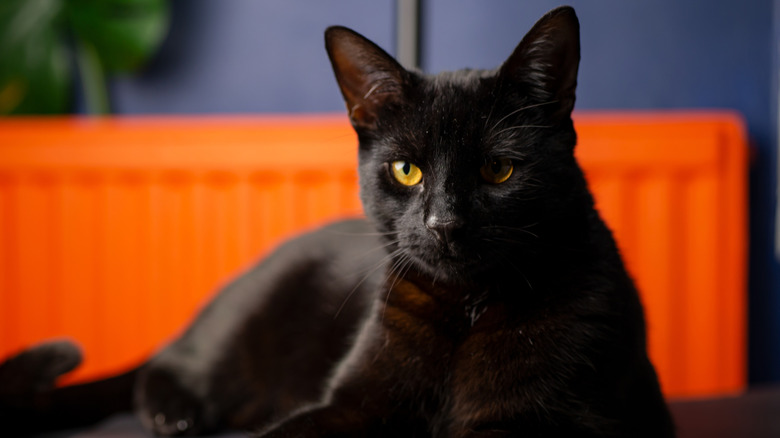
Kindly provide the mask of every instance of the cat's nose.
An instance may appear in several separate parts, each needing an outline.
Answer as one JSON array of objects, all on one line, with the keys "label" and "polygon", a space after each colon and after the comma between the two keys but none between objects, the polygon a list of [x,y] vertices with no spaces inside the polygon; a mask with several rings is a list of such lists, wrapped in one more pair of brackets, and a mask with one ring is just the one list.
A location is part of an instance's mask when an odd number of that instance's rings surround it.
[{"label": "cat's nose", "polygon": [[455,233],[463,227],[463,223],[460,219],[452,218],[441,218],[435,215],[431,215],[426,219],[425,224],[426,228],[440,241],[446,244],[452,243]]}]

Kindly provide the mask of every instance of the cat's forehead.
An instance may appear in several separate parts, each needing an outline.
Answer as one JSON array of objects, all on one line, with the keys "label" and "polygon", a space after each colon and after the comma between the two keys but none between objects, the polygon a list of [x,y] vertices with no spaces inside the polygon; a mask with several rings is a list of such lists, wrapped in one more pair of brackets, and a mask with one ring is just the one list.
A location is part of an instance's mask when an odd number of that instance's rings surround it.
[{"label": "cat's forehead", "polygon": [[538,118],[539,114],[525,99],[517,99],[517,93],[507,93],[507,87],[500,84],[496,76],[495,70],[461,70],[452,72],[446,72],[427,77],[417,104],[417,116],[432,128],[438,126],[440,135],[450,134],[459,135],[480,133],[487,134],[493,129]]},{"label": "cat's forehead", "polygon": [[[508,135],[497,135],[496,122],[503,118],[507,108],[496,88],[495,72],[483,70],[462,70],[421,77],[417,90],[409,101],[411,105],[404,110],[384,139],[394,146],[385,152],[398,153],[419,163],[432,162],[451,164],[452,160],[471,163],[495,156],[521,156],[523,148],[522,133],[513,131],[511,140]],[[503,126],[503,121],[497,125]]]},{"label": "cat's forehead", "polygon": [[[512,83],[501,80],[497,70],[477,70],[465,69],[452,72],[444,72],[427,78],[421,112],[426,113],[428,121],[436,123],[442,126],[441,134],[447,133],[458,134],[478,134],[494,139],[500,138],[519,139],[540,127],[548,125],[544,104],[540,104],[527,94],[523,88]],[[458,127],[463,129],[459,132],[451,130]]]},{"label": "cat's forehead", "polygon": [[486,80],[490,80],[496,76],[496,70],[490,70],[465,68],[460,70],[450,71],[446,71],[440,72],[434,75],[429,75],[428,78],[433,84],[441,86],[449,86],[472,87]]},{"label": "cat's forehead", "polygon": [[463,126],[470,121],[485,117],[495,97],[494,92],[494,75],[491,71],[465,69],[457,71],[445,72],[425,77],[417,105],[420,115],[433,126],[439,126],[453,134],[452,130],[458,126]]},{"label": "cat's forehead", "polygon": [[433,105],[454,105],[451,109],[462,109],[464,104],[469,101],[473,104],[474,100],[484,98],[491,94],[495,81],[495,75],[493,71],[464,69],[456,71],[447,71],[425,77],[424,92],[427,100]]}]

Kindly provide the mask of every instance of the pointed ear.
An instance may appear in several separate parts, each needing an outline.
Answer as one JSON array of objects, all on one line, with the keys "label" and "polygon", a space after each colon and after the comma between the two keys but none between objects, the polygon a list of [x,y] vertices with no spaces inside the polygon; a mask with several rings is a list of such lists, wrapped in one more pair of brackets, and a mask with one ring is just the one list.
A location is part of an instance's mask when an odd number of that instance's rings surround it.
[{"label": "pointed ear", "polygon": [[380,110],[385,104],[402,98],[404,81],[408,73],[399,63],[377,45],[355,32],[347,28],[336,26],[327,29],[325,33],[326,49],[347,107],[350,119],[355,127],[374,127]]},{"label": "pointed ear", "polygon": [[560,7],[549,12],[538,21],[526,35],[500,69],[499,76],[503,82],[509,82],[520,86],[522,91],[536,101],[543,104],[550,103],[550,108],[554,108],[556,117],[569,117],[574,106],[577,75],[580,57],[579,22],[572,7]]}]

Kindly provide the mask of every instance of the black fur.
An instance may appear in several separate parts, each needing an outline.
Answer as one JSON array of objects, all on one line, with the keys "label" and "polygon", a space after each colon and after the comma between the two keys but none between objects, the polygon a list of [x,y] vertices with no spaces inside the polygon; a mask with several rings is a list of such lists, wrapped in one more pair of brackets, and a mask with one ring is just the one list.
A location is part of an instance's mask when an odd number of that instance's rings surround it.
[{"label": "black fur", "polygon": [[[579,59],[579,28],[572,8],[552,10],[533,27],[506,62],[495,71],[468,70],[431,76],[406,70],[376,45],[345,27],[327,29],[326,47],[359,140],[361,196],[368,220],[334,224],[290,243],[225,289],[198,317],[185,335],[130,375],[126,396],[133,390],[136,410],[147,427],[161,434],[199,433],[223,428],[263,428],[262,437],[420,436],[425,437],[574,436],[673,437],[672,423],[646,350],[644,320],[636,291],[623,266],[611,234],[593,208],[593,200],[573,155],[576,138],[571,118]],[[391,166],[396,160],[414,164],[423,172],[420,183],[407,187],[394,179]],[[514,170],[506,181],[495,184],[481,176],[481,168],[501,159],[510,159]],[[52,398],[63,389],[37,394],[37,398]],[[45,419],[55,407],[37,413]]]}]

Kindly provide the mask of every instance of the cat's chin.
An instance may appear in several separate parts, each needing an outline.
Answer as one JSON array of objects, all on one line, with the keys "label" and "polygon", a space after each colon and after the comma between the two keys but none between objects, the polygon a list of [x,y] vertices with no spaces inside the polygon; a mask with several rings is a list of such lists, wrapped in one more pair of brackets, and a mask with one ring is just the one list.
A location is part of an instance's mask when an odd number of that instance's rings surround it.
[{"label": "cat's chin", "polygon": [[461,257],[437,254],[431,257],[430,253],[425,254],[409,254],[410,259],[416,269],[416,271],[428,278],[433,282],[439,282],[457,284],[463,284],[470,283],[484,271],[484,265],[478,263],[478,260],[472,260]]}]

